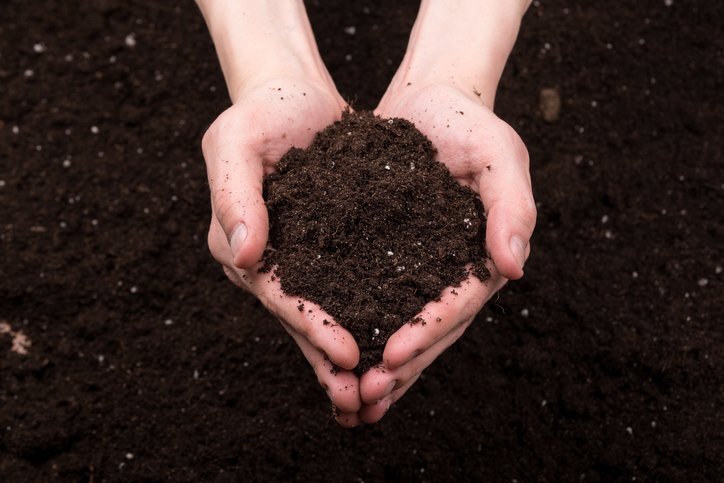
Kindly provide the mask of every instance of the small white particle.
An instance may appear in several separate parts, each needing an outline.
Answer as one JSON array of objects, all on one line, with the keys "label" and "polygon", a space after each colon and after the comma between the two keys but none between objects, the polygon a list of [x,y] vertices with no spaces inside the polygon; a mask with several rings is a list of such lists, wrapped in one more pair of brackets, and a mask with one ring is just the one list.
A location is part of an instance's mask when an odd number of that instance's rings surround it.
[{"label": "small white particle", "polygon": [[130,292],[132,293],[136,293],[138,289],[136,288],[138,287],[135,286],[131,287]]},{"label": "small white particle", "polygon": [[17,126],[13,126],[12,130],[13,134],[18,134],[19,132],[19,127]]},{"label": "small white particle", "polygon": [[387,251],[387,255],[389,256],[393,256],[395,254],[391,251]]},{"label": "small white particle", "polygon": [[99,132],[99,128],[96,126],[92,126],[90,129],[90,131],[94,134],[98,134]]},{"label": "small white particle", "polygon": [[24,71],[24,76],[27,77],[32,77],[34,75],[34,71],[32,69],[28,69]]},{"label": "small white particle", "polygon": [[702,278],[698,280],[698,284],[700,287],[704,287],[704,286],[708,285],[709,282],[707,278]]},{"label": "small white particle", "polygon": [[36,149],[37,151],[41,151],[42,150],[42,146],[40,145],[36,145]]},{"label": "small white particle", "polygon": [[720,266],[717,266],[715,269],[715,273],[717,274],[721,274],[724,269]]},{"label": "small white particle", "polygon": [[651,423],[651,427],[654,428],[655,428],[657,424],[656,421],[652,421]]},{"label": "small white particle", "polygon": [[173,320],[171,319],[166,319],[164,322],[165,325],[171,325],[173,324]]},{"label": "small white particle", "polygon": [[93,226],[97,226],[98,225],[98,221],[97,219],[93,219],[91,222],[91,223]]},{"label": "small white particle", "polygon": [[667,211],[666,209],[662,209],[661,213],[662,215],[666,215]]},{"label": "small white particle", "polygon": [[194,370],[193,377],[196,381],[199,377],[199,373],[198,370]]},{"label": "small white particle", "polygon": [[132,34],[127,35],[125,39],[126,46],[133,47],[136,45],[135,33],[130,33]]},{"label": "small white particle", "polygon": [[134,458],[134,455],[132,453],[128,453],[125,455],[126,459],[130,460]]},{"label": "small white particle", "polygon": [[378,336],[380,334],[380,330],[377,328],[376,327],[373,331],[374,336]]},{"label": "small white particle", "polygon": [[547,405],[547,402],[548,401],[544,400],[541,402],[541,406],[544,407]]},{"label": "small white particle", "polygon": [[0,187],[4,187],[6,183],[4,180],[0,180]]},{"label": "small white particle", "polygon": [[669,7],[673,5],[673,0],[664,0],[664,2],[665,6]]},{"label": "small white particle", "polygon": [[613,236],[611,231],[610,230],[606,230],[604,233],[604,235],[607,239],[611,239]]},{"label": "small white particle", "polygon": [[529,310],[527,309],[522,309],[521,312],[521,316],[527,318],[529,315]]},{"label": "small white particle", "polygon": [[645,41],[644,39],[639,39],[639,42],[638,40],[639,45],[644,45]]},{"label": "small white particle", "polygon": [[63,167],[65,168],[69,168],[71,165],[71,161],[69,160],[64,160],[62,164]]},{"label": "small white particle", "polygon": [[66,62],[71,62],[73,60],[73,56],[72,54],[68,54],[64,56],[64,60],[68,61]]},{"label": "small white particle", "polygon": [[33,50],[37,53],[41,53],[45,51],[46,49],[46,47],[41,43],[36,43],[35,45],[34,43]]},{"label": "small white particle", "polygon": [[603,215],[601,219],[601,223],[606,224],[609,219],[608,215]]},{"label": "small white particle", "polygon": [[394,122],[394,120],[393,119],[389,119],[388,122],[388,124],[393,124]]},{"label": "small white particle", "polygon": [[356,32],[356,27],[354,26],[344,27],[345,34],[346,33],[350,35],[354,35]]},{"label": "small white particle", "polygon": [[63,221],[62,222],[61,221],[59,225],[61,228],[65,228],[67,227],[67,223]]},{"label": "small white particle", "polygon": [[633,279],[634,278],[637,278],[638,276],[638,274],[635,270],[632,274]]},{"label": "small white particle", "polygon": [[345,57],[346,62],[347,61],[351,61],[352,60],[352,56],[351,54],[347,54]]},{"label": "small white particle", "polygon": [[386,170],[390,170],[391,169],[389,165],[386,165],[385,168]]},{"label": "small white particle", "polygon": [[596,102],[595,100],[591,102],[591,106],[593,107],[597,107],[597,100]]},{"label": "small white particle", "polygon": [[633,433],[633,429],[631,427],[627,427],[626,430],[631,436]]},{"label": "small white particle", "polygon": [[611,43],[607,43],[606,46],[607,49],[611,50],[613,46],[612,45]]},{"label": "small white particle", "polygon": [[111,56],[109,59],[109,63],[112,64],[114,64],[116,62],[117,58],[116,56]]}]

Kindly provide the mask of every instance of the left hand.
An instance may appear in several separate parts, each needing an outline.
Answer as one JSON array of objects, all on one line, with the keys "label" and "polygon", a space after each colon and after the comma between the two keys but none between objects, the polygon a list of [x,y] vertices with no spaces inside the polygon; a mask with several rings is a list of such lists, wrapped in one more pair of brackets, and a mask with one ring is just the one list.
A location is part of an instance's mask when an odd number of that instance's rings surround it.
[{"label": "left hand", "polygon": [[423,370],[460,337],[487,300],[510,279],[519,279],[523,274],[523,266],[530,252],[529,240],[535,226],[536,210],[531,187],[527,149],[515,131],[486,107],[474,87],[453,84],[405,85],[393,83],[374,113],[386,118],[397,117],[408,119],[431,140],[437,151],[437,160],[445,164],[458,182],[468,186],[480,195],[487,215],[486,243],[492,259],[487,264],[491,272],[491,279],[486,284],[472,276],[453,292],[453,287],[446,288],[440,301],[427,303],[420,315],[427,323],[407,324],[390,337],[385,348],[382,364],[363,374],[360,383],[363,406],[360,411],[361,420],[372,424],[382,418],[392,403],[396,402],[417,379]]}]

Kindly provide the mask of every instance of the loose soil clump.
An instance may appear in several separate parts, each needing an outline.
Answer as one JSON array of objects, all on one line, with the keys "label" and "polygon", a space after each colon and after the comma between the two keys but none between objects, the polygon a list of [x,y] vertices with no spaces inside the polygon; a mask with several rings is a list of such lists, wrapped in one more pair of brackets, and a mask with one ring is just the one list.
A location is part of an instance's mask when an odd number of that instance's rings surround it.
[{"label": "loose soil clump", "polygon": [[481,201],[471,189],[458,183],[444,165],[435,160],[433,144],[409,121],[397,118],[383,119],[368,112],[355,113],[345,112],[341,121],[325,129],[307,150],[292,148],[279,163],[279,171],[267,177],[264,184],[264,194],[269,214],[270,232],[263,270],[269,271],[274,267],[284,292],[316,303],[352,334],[360,349],[360,362],[355,371],[361,374],[380,362],[387,339],[405,323],[427,323],[418,315],[428,301],[439,300],[445,287],[458,286],[472,274],[486,282],[490,275],[486,267],[485,216]]}]

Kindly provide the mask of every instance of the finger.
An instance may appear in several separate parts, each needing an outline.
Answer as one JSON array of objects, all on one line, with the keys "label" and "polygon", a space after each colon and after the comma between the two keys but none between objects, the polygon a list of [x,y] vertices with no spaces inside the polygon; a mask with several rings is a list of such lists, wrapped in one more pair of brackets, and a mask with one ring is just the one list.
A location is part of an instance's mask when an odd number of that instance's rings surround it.
[{"label": "finger", "polygon": [[393,401],[399,399],[411,385],[427,367],[431,364],[449,347],[458,340],[475,316],[459,325],[427,350],[417,355],[405,364],[395,370],[388,369],[383,366],[378,368],[363,375],[360,381],[362,392],[362,402],[367,405],[374,404],[388,398],[390,394],[395,395]]},{"label": "finger", "polygon": [[[281,295],[281,288],[280,290],[272,292],[271,297],[266,294],[259,296],[266,307],[298,333],[317,350],[325,354],[332,363],[344,369],[351,370],[359,364],[359,349],[352,335],[345,329],[336,323],[333,318],[321,309],[318,304],[292,297]],[[272,285],[280,283],[276,280]]]},{"label": "finger", "polygon": [[530,181],[528,153],[523,143],[513,129],[505,124],[499,134],[501,145],[506,147],[492,159],[486,160],[485,167],[480,173],[477,180],[481,198],[487,214],[487,225],[486,244],[494,263],[504,278],[517,279],[523,276],[523,267],[530,252],[529,241],[536,223],[536,210]]},{"label": "finger", "polygon": [[335,419],[341,426],[348,428],[352,428],[358,426],[362,421],[359,412],[348,413],[338,410]]},{"label": "finger", "polygon": [[383,359],[386,367],[393,371],[421,353],[425,352],[461,324],[471,320],[489,298],[503,286],[506,280],[502,278],[493,263],[487,263],[492,277],[485,283],[473,275],[462,282],[461,286],[454,288],[448,287],[443,291],[440,301],[428,302],[420,314],[423,321],[413,324],[406,324],[393,334],[386,343]]},{"label": "finger", "polygon": [[416,378],[425,369],[463,334],[470,321],[466,322],[448,333],[434,345],[424,352],[417,354],[409,361],[394,371],[381,366],[364,374],[360,380],[363,404],[375,404],[381,400],[385,399],[391,394],[404,394],[399,392],[401,388],[410,387],[409,381]]},{"label": "finger", "polygon": [[205,135],[202,144],[204,156],[206,160],[213,212],[230,246],[233,265],[239,268],[247,268],[261,259],[267,242],[268,232],[268,216],[262,195],[264,170],[263,161],[244,145],[242,136],[233,132],[222,122],[216,122]]},{"label": "finger", "polygon": [[408,380],[406,384],[397,389],[379,401],[373,404],[363,404],[359,412],[361,419],[366,423],[370,424],[378,422],[389,411],[390,407],[404,395],[407,391],[417,380],[422,372],[420,372]]},{"label": "finger", "polygon": [[357,413],[361,406],[361,399],[359,395],[359,379],[353,372],[337,369],[325,354],[317,349],[301,334],[282,322],[285,328],[292,336],[315,372],[319,383],[326,392],[332,403],[343,413]]}]

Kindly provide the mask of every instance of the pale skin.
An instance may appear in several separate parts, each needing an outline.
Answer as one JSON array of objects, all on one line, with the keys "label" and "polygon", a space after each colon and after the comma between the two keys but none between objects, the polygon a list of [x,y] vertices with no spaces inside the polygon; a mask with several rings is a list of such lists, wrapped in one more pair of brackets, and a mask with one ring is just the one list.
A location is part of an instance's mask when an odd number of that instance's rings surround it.
[{"label": "pale skin", "polygon": [[[427,304],[420,315],[427,323],[403,326],[387,341],[382,364],[358,377],[351,371],[359,361],[359,350],[352,336],[340,326],[321,323],[332,318],[307,300],[303,312],[298,311],[299,298],[286,296],[270,273],[257,273],[268,236],[268,218],[262,195],[262,181],[290,147],[308,147],[318,131],[340,118],[345,105],[321,59],[301,0],[196,0],[211,31],[233,105],[213,123],[203,140],[213,207],[209,241],[210,250],[233,282],[257,296],[297,342],[338,411],[336,421],[347,427],[379,421],[393,404],[411,387],[425,368],[462,335],[482,306],[509,280],[521,278],[536,217],[529,175],[527,151],[516,132],[492,112],[498,81],[516,38],[521,19],[529,5],[529,0],[423,0],[405,57],[375,113],[384,117],[402,117],[410,120],[437,146],[437,160],[447,165],[455,179],[480,194],[488,217],[487,246],[492,259],[488,264],[493,277],[485,284],[473,276],[458,288],[445,290],[440,301]],[[333,375],[332,363],[342,369]]]}]

